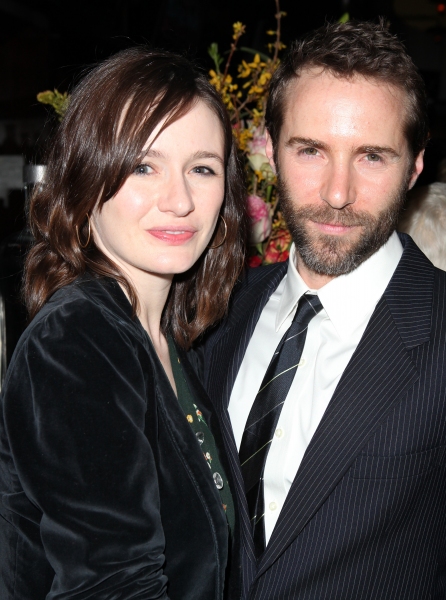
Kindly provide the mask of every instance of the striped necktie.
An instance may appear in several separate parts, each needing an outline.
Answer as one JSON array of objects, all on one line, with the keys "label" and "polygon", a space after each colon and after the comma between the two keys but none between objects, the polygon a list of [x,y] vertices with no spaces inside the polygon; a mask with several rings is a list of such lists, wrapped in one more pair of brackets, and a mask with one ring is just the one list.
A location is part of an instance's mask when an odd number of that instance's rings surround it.
[{"label": "striped necktie", "polygon": [[265,550],[263,475],[267,456],[282,408],[298,367],[304,347],[308,325],[312,318],[322,310],[322,306],[317,295],[305,294],[300,298],[296,312],[291,325],[282,338],[272,358],[255,399],[248,417],[240,446],[239,455],[253,531],[255,548],[257,558]]}]

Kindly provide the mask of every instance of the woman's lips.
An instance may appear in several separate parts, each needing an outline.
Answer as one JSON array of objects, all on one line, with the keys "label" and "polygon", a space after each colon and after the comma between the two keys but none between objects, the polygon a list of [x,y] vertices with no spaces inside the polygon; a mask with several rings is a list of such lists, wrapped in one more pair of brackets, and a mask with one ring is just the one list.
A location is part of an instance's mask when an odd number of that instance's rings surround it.
[{"label": "woman's lips", "polygon": [[188,227],[180,227],[182,228],[174,227],[158,227],[147,230],[149,234],[162,241],[164,241],[172,245],[178,244],[178,245],[188,241],[195,235],[196,231],[194,228]]}]

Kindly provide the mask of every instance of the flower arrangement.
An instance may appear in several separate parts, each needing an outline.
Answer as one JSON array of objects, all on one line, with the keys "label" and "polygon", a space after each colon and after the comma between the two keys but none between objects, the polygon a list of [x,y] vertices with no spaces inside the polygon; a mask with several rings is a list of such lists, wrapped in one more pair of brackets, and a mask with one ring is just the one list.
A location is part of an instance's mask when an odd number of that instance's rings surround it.
[{"label": "flower arrangement", "polygon": [[[279,208],[276,187],[276,178],[266,157],[265,114],[269,82],[279,63],[279,54],[285,47],[281,40],[281,19],[287,14],[280,10],[279,0],[275,0],[276,8],[276,29],[266,33],[274,38],[268,45],[268,54],[238,45],[247,27],[239,22],[234,23],[232,41],[227,59],[223,68],[224,60],[215,43],[210,46],[209,53],[214,63],[214,68],[209,73],[211,83],[221,95],[230,115],[234,133],[244,160],[248,191],[247,208],[251,223],[249,261],[250,266],[258,266],[287,260],[291,243],[291,237]],[[242,59],[235,68],[232,64],[234,57],[239,50],[254,57],[249,61]]]}]

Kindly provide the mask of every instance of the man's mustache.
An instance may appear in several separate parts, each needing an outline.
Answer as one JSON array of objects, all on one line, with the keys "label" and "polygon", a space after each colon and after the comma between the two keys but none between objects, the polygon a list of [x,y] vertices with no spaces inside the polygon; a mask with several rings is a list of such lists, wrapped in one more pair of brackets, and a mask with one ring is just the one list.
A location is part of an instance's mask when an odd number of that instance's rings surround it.
[{"label": "man's mustache", "polygon": [[294,208],[294,220],[310,220],[319,223],[332,225],[349,227],[369,225],[375,223],[376,219],[371,214],[364,211],[358,211],[349,206],[339,209],[335,209],[327,205],[315,207],[311,206],[306,206]]}]

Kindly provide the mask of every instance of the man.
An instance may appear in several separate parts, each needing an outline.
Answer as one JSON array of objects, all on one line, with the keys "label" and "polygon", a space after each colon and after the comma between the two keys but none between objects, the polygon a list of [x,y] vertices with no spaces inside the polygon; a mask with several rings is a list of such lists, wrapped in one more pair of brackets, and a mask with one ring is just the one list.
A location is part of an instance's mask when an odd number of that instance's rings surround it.
[{"label": "man", "polygon": [[272,79],[267,115],[268,141],[267,152],[278,179],[281,206],[294,240],[289,262],[249,271],[239,287],[226,320],[206,340],[201,350],[204,381],[224,426],[225,442],[237,484],[243,558],[244,597],[253,600],[422,600],[446,598],[446,393],[446,285],[445,274],[434,268],[409,237],[394,232],[406,191],[413,186],[422,169],[427,130],[423,82],[401,44],[381,24],[349,23],[325,26],[294,46]]}]

